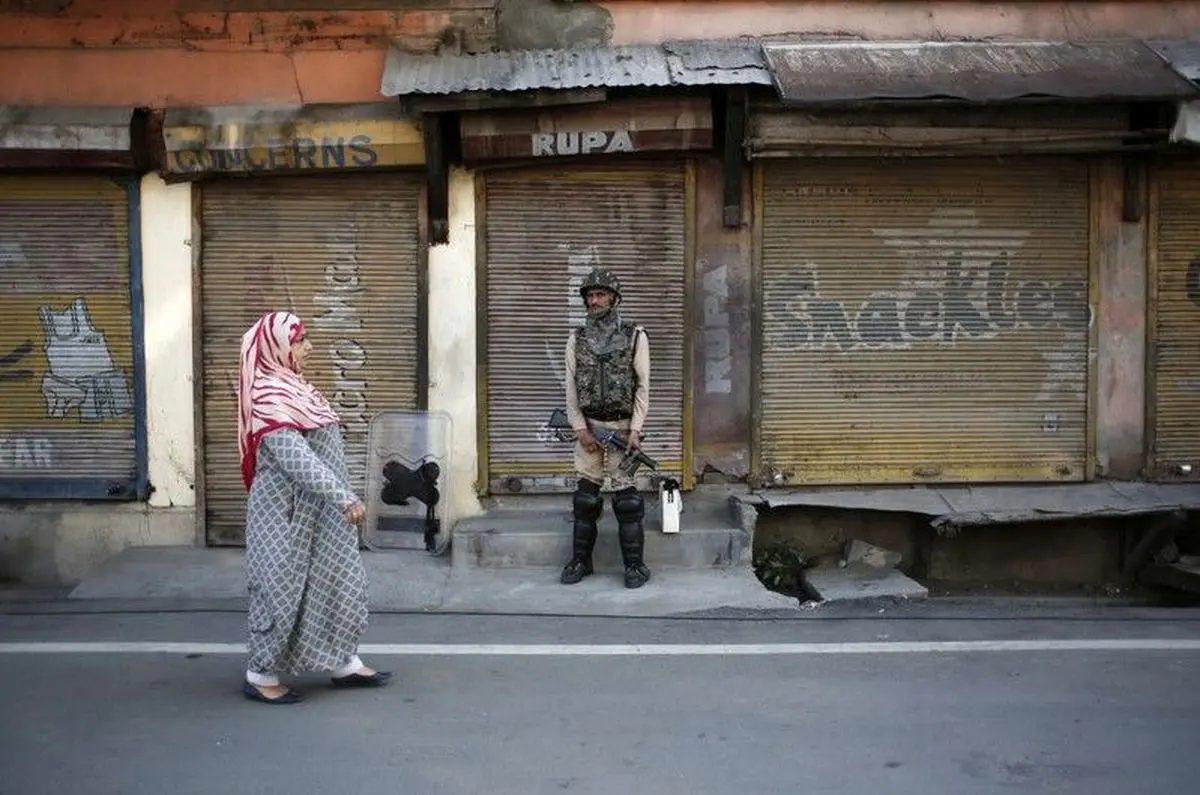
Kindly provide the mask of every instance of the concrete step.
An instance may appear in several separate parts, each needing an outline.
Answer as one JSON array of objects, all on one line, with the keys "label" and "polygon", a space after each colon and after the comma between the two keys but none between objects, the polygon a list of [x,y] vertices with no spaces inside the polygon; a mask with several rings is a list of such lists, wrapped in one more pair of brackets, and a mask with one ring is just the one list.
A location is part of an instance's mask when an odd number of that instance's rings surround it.
[{"label": "concrete step", "polygon": [[[481,568],[561,568],[572,554],[572,519],[569,494],[544,497],[526,497],[519,501],[509,499],[478,516],[458,522],[453,533],[452,555],[454,566]],[[726,492],[693,493],[685,496],[680,532],[668,534],[661,531],[661,515],[657,494],[646,494],[646,537],[645,560],[653,568],[684,569],[732,568],[751,564],[754,510],[748,512]],[[606,499],[593,559],[597,571],[609,573],[624,570],[610,500]]]}]

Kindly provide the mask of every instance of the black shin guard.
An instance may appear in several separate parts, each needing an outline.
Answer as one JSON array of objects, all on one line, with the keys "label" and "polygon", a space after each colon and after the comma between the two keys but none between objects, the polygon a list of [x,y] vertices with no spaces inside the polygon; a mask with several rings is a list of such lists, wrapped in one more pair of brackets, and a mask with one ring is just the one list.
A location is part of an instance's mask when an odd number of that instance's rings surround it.
[{"label": "black shin guard", "polygon": [[600,495],[600,486],[585,479],[580,479],[576,491],[573,496],[573,512],[572,557],[563,570],[560,580],[565,584],[576,583],[593,572],[592,555],[598,532],[597,523],[603,507],[603,499]]},{"label": "black shin guard", "polygon": [[649,580],[650,574],[644,562],[644,527],[643,523],[645,508],[643,497],[632,487],[618,492],[613,499],[613,509],[618,522],[618,537],[625,567],[625,585],[630,588],[639,587]]}]

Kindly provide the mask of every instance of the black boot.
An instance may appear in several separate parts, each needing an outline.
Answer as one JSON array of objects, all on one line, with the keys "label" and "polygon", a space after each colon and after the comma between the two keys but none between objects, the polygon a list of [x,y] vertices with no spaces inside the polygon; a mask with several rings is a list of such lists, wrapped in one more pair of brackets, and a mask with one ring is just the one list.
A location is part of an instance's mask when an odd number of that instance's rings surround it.
[{"label": "black boot", "polygon": [[641,587],[650,579],[650,572],[643,560],[644,536],[644,500],[633,487],[618,492],[613,499],[613,509],[618,521],[618,535],[625,568],[625,586],[630,589]]},{"label": "black boot", "polygon": [[603,500],[600,494],[600,486],[585,479],[580,479],[573,500],[574,523],[573,528],[573,555],[562,571],[560,578],[561,584],[575,584],[593,573],[592,555],[597,536],[597,521],[603,508]]}]

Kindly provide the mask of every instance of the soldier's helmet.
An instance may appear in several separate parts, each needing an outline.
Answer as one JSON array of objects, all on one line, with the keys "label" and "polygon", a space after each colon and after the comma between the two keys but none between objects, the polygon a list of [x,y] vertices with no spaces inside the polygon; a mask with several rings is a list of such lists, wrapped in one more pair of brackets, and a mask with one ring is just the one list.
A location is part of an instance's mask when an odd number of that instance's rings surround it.
[{"label": "soldier's helmet", "polygon": [[608,268],[600,267],[595,267],[585,277],[580,287],[580,296],[586,299],[586,295],[589,290],[600,288],[606,289],[614,293],[617,299],[621,299],[621,283],[617,276]]}]

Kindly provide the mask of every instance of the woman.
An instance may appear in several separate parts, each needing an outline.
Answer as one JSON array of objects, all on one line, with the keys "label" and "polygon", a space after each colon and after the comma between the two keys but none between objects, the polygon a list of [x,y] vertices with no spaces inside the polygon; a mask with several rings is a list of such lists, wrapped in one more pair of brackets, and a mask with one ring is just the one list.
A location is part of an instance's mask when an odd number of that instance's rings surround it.
[{"label": "woman", "polygon": [[331,671],[336,686],[380,686],[392,676],[366,667],[355,653],[368,619],[365,571],[359,553],[356,526],[365,519],[365,506],[349,485],[339,418],[325,397],[301,375],[312,348],[299,317],[285,312],[266,313],[242,338],[239,368],[239,435],[242,477],[249,494],[247,505],[246,563],[249,597],[249,657],[243,692],[248,699],[275,705],[301,702],[302,694],[281,684],[277,676],[308,671]]}]

